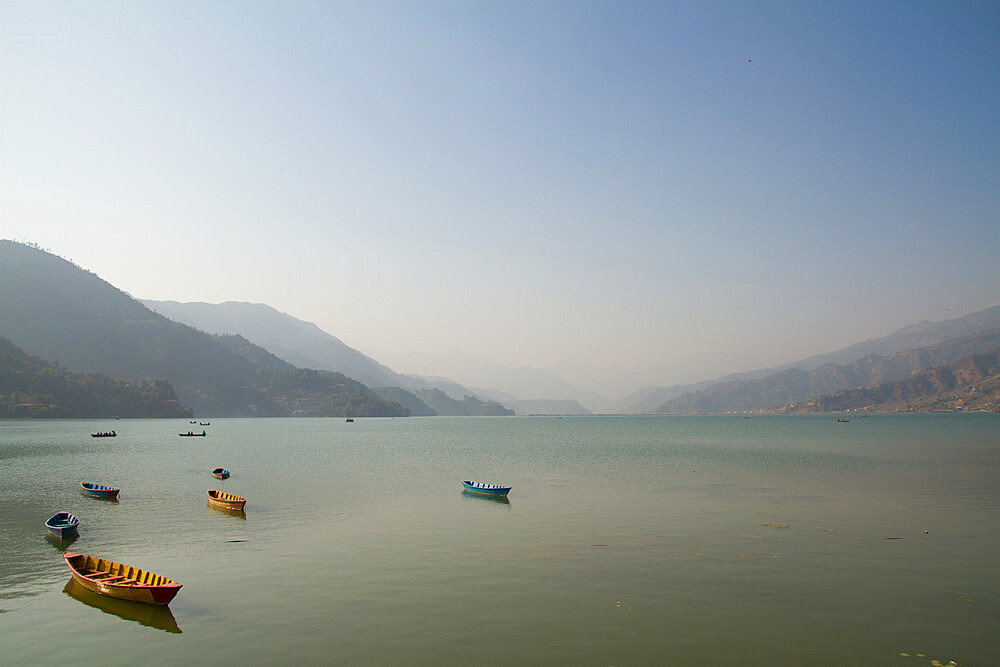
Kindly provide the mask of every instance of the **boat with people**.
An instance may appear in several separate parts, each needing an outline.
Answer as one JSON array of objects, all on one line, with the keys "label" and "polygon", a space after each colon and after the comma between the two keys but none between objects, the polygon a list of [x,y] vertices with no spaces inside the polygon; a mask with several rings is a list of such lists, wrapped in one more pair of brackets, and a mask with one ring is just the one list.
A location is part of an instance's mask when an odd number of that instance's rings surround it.
[{"label": "boat with people", "polygon": [[207,435],[207,432],[203,429],[202,433],[197,433],[190,431],[186,433],[179,433],[178,435],[182,437],[191,437],[196,436],[198,437]]},{"label": "boat with people", "polygon": [[61,511],[55,514],[45,522],[45,526],[48,532],[56,537],[65,538],[78,533],[79,519],[69,512]]},{"label": "boat with people", "polygon": [[91,482],[81,482],[84,494],[94,497],[113,499],[117,499],[120,490],[117,488]]},{"label": "boat with people", "polygon": [[200,422],[199,425],[206,426],[211,425],[211,422]]},{"label": "boat with people", "polygon": [[124,600],[160,605],[168,605],[183,585],[161,575],[117,562],[67,551],[63,555],[75,581],[92,592]]},{"label": "boat with people", "polygon": [[467,480],[462,480],[461,482],[465,490],[476,494],[492,496],[507,496],[512,487]]},{"label": "boat with people", "polygon": [[209,504],[220,508],[237,511],[244,510],[246,499],[242,497],[232,494],[216,490],[207,490]]},{"label": "boat with people", "polygon": [[226,479],[230,476],[230,472],[227,469],[219,467],[212,471],[212,476],[218,479]]},{"label": "boat with people", "polygon": [[91,437],[99,438],[102,437],[117,437],[117,432],[113,430],[109,432],[90,433]]}]

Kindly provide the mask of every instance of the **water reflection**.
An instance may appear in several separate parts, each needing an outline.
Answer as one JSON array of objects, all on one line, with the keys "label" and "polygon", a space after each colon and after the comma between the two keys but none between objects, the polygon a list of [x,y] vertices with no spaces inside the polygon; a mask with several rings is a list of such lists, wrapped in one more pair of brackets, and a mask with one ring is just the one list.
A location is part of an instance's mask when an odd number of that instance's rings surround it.
[{"label": "water reflection", "polygon": [[66,537],[57,537],[49,533],[46,533],[45,537],[50,544],[61,553],[63,552],[78,539],[79,535],[78,532],[76,532]]},{"label": "water reflection", "polygon": [[237,510],[221,507],[208,503],[207,506],[211,509],[222,514],[241,519],[246,520],[246,514],[244,509]]},{"label": "water reflection", "polygon": [[63,590],[65,594],[88,606],[93,607],[107,614],[114,615],[129,621],[133,621],[145,626],[151,627],[171,633],[178,633],[182,632],[168,606],[147,604],[117,599],[97,594],[86,589],[71,578],[67,583]]},{"label": "water reflection", "polygon": [[103,496],[96,496],[90,495],[86,493],[81,493],[83,496],[96,501],[114,504],[119,504],[119,500],[117,496],[113,497]]},{"label": "water reflection", "polygon": [[510,505],[510,502],[507,496],[497,496],[473,493],[467,490],[463,489],[462,494],[464,498],[484,501],[501,505]]}]

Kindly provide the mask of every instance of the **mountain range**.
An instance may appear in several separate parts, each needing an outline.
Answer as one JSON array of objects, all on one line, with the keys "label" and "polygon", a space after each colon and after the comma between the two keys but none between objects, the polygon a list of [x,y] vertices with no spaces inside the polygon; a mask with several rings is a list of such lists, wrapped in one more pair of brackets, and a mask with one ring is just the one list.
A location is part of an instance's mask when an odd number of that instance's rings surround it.
[{"label": "mountain range", "polygon": [[[552,373],[528,367],[508,369],[484,361],[476,377],[489,380],[489,385],[461,384],[449,378],[400,374],[317,327],[262,304],[228,302],[220,304],[139,301],[74,264],[30,245],[0,240],[0,334],[31,355],[79,373],[96,373],[130,382],[168,381],[181,404],[205,415],[346,415],[519,414],[590,414],[582,402],[597,404],[602,397],[582,392]],[[692,385],[646,388],[614,403],[613,412],[691,414],[764,411],[842,391],[884,384],[976,354],[987,353],[1000,345],[1000,306],[950,320],[915,324],[887,336],[772,368],[726,376]]]}]

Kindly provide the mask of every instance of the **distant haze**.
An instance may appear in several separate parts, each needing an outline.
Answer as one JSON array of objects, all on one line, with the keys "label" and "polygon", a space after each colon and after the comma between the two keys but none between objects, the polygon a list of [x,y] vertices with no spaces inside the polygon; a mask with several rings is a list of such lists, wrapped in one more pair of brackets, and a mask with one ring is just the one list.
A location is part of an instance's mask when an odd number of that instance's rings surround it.
[{"label": "distant haze", "polygon": [[687,383],[826,353],[921,321],[953,318],[997,304],[1000,297],[1000,48],[1000,3],[531,3],[290,3],[152,2],[0,3],[0,129],[0,237],[35,242],[138,297],[157,300],[264,303],[316,326],[398,372],[449,376],[449,359],[466,358],[500,378],[512,371],[544,387],[543,370],[571,385],[612,398],[645,386]]}]

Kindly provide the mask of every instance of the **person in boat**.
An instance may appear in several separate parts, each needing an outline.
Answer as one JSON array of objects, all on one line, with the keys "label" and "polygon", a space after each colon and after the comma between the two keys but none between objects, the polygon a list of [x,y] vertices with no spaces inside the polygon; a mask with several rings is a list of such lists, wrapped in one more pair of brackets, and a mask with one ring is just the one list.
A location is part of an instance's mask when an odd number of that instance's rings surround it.
[{"label": "person in boat", "polygon": [[203,431],[201,435],[204,436],[206,435],[206,432],[203,428]]}]

